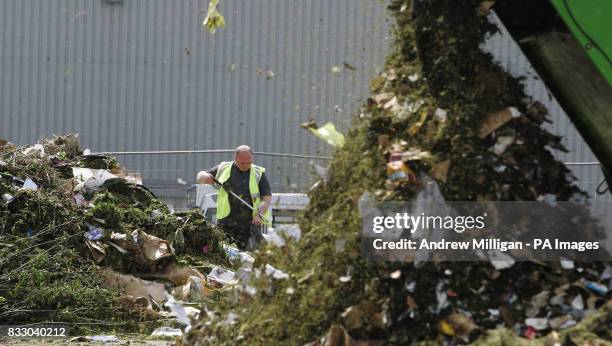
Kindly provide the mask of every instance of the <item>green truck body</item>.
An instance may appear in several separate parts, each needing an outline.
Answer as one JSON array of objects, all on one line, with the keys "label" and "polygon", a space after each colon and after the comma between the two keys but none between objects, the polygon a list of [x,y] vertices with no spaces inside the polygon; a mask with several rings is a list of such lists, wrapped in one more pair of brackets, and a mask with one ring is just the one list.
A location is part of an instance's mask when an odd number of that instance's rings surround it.
[{"label": "green truck body", "polygon": [[612,88],[612,64],[610,60],[612,56],[612,1],[608,0],[551,0],[553,5],[561,16],[568,27],[584,49],[589,57],[607,81]]}]

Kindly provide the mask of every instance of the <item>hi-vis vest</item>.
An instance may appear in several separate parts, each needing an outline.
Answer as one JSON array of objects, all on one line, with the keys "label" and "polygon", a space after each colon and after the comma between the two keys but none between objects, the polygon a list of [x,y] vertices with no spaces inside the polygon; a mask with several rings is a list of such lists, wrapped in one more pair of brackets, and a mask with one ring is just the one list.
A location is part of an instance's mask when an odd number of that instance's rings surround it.
[{"label": "hi-vis vest", "polygon": [[[259,187],[259,182],[265,170],[265,168],[252,164],[250,169],[249,190],[253,203],[254,210],[253,215],[254,217],[257,213],[258,208],[261,202]],[[230,206],[228,194],[224,189],[220,188],[218,191],[217,206],[217,220],[220,220],[226,217],[230,214]],[[215,177],[219,182],[224,183],[230,178],[233,162],[222,162],[219,166]],[[268,222],[264,221],[264,224],[271,225],[272,217],[270,209],[270,207],[263,216],[269,221]]]}]

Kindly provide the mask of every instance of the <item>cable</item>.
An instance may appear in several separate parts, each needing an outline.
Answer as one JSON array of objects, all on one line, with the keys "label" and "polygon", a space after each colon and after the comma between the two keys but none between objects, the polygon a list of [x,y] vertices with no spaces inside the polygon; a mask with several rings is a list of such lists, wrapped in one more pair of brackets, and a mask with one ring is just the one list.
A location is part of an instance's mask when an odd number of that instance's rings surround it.
[{"label": "cable", "polygon": [[612,65],[612,62],[605,52],[589,34],[582,28],[577,20],[574,15],[570,7],[569,8],[568,0],[563,0],[564,5],[570,17],[576,26],[579,31],[585,36],[596,49],[600,51],[600,52],[608,63],[608,64]]},{"label": "cable", "polygon": [[[597,194],[602,195],[609,191],[609,185],[607,185],[607,183],[606,179],[604,178],[598,185],[596,189]],[[606,185],[604,185],[605,183]]]},{"label": "cable", "polygon": [[[100,152],[92,153],[89,155],[152,155],[175,154],[184,154],[207,153],[233,153],[236,151],[233,149],[220,149],[218,150],[186,150],[164,151],[133,151],[111,152]],[[317,156],[309,155],[289,154],[283,153],[261,152],[252,152],[257,155],[286,157],[303,158],[318,159],[327,160],[332,159],[329,157]]]}]

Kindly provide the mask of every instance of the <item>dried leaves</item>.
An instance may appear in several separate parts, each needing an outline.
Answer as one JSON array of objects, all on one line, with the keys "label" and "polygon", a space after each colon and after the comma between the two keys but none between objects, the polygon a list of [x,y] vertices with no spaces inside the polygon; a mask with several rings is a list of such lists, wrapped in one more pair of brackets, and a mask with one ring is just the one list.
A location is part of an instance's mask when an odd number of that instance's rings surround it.
[{"label": "dried leaves", "polygon": [[211,34],[215,33],[217,28],[223,28],[225,25],[225,20],[217,8],[220,0],[210,0],[206,16],[202,24],[202,25],[208,29]]},{"label": "dried leaves", "polygon": [[520,112],[514,107],[510,107],[504,109],[497,112],[492,113],[487,116],[481,125],[479,130],[479,134],[480,138],[484,138],[508,122],[512,119],[520,116]]}]

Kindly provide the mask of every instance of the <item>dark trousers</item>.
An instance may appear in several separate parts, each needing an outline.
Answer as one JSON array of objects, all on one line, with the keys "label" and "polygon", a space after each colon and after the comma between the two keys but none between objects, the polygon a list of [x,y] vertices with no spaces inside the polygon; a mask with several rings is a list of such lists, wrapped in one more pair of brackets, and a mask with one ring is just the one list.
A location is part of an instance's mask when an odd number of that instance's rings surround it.
[{"label": "dark trousers", "polygon": [[240,250],[251,250],[257,247],[263,238],[261,234],[260,227],[252,224],[250,219],[242,221],[227,219],[218,220],[218,225],[222,228],[227,236],[234,241]]}]

